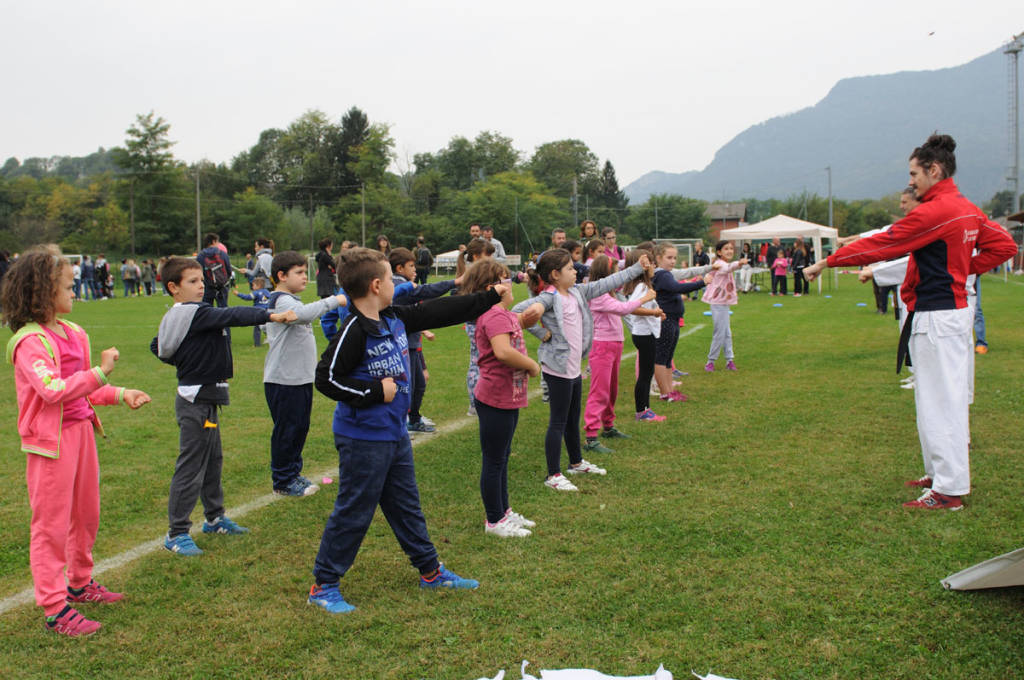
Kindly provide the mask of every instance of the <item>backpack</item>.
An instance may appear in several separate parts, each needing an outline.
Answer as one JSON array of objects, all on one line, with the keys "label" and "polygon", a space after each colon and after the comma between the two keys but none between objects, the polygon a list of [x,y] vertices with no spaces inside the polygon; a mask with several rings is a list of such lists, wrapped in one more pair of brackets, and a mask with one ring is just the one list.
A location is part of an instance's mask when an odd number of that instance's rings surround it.
[{"label": "backpack", "polygon": [[418,267],[423,268],[431,266],[433,262],[433,258],[430,252],[427,248],[423,247],[418,250],[416,263]]},{"label": "backpack", "polygon": [[230,265],[225,254],[219,248],[209,247],[200,252],[196,259],[202,265],[205,285],[219,291],[228,287],[230,282]]}]

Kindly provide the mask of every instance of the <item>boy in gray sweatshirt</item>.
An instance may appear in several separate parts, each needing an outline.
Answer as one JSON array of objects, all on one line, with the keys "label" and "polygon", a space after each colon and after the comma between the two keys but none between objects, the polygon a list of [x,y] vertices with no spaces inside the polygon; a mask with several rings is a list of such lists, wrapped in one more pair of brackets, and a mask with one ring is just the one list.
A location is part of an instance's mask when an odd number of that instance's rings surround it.
[{"label": "boy in gray sweatshirt", "polygon": [[271,472],[274,492],[281,495],[304,497],[317,493],[319,487],[301,474],[303,465],[302,452],[309,428],[313,394],[313,384],[317,358],[316,344],[311,322],[327,312],[347,303],[344,295],[328,297],[303,305],[299,296],[309,281],[305,257],[294,251],[284,251],[274,256],[271,267],[271,274],[276,285],[275,291],[270,295],[268,312],[295,311],[295,321],[288,323],[268,323],[267,330],[269,348],[265,359],[264,374],[265,395],[274,424],[271,440]]}]

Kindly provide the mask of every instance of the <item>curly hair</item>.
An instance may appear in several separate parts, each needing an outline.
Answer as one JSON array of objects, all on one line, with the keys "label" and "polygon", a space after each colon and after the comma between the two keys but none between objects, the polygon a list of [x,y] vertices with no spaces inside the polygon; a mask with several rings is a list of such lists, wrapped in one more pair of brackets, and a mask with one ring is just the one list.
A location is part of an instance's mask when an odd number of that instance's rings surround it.
[{"label": "curly hair", "polygon": [[62,274],[66,268],[72,267],[55,244],[37,247],[22,255],[5,274],[0,299],[3,311],[3,321],[15,332],[27,324],[33,322],[44,324],[52,320],[56,314],[55,299]]},{"label": "curly hair", "polygon": [[466,244],[466,249],[459,253],[456,264],[456,276],[461,276],[465,272],[469,265],[484,257],[492,257],[495,251],[495,246],[488,241],[481,238],[475,238]]},{"label": "curly hair", "polygon": [[922,146],[915,148],[909,158],[911,160],[917,160],[920,166],[927,170],[935,163],[939,163],[943,178],[952,177],[956,171],[956,161],[955,157],[956,141],[950,136],[936,133],[930,136]]}]

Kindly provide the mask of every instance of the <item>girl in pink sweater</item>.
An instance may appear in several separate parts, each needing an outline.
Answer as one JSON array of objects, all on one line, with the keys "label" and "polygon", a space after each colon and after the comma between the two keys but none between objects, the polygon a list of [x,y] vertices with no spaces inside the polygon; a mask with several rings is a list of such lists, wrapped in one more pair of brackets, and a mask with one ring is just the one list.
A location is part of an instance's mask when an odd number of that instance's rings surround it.
[{"label": "girl in pink sweater", "polygon": [[715,246],[716,260],[712,264],[712,279],[704,291],[702,301],[710,305],[713,323],[713,336],[705,370],[712,373],[715,369],[715,363],[724,349],[727,369],[733,371],[737,370],[734,360],[729,308],[737,303],[738,299],[734,273],[738,268],[747,263],[746,257],[734,262],[735,247],[733,243],[728,241],[718,241]]},{"label": "girl in pink sweater", "polygon": [[[600,453],[608,453],[612,450],[602,445],[597,439],[599,432],[606,438],[630,438],[614,427],[619,369],[623,348],[624,337],[621,317],[630,314],[642,314],[652,310],[640,310],[642,305],[655,298],[655,292],[649,289],[647,294],[628,302],[621,301],[614,296],[614,291],[592,298],[588,303],[594,319],[594,333],[589,362],[591,376],[587,402],[584,413],[584,428],[586,439],[584,450]],[[594,258],[590,271],[590,281],[594,282],[614,274],[617,269],[617,261],[602,254]]]},{"label": "girl in pink sweater", "polygon": [[123,597],[92,581],[92,552],[99,521],[99,473],[94,431],[103,432],[93,406],[124,403],[135,409],[151,400],[144,392],[111,386],[106,380],[119,356],[116,347],[102,351],[100,365],[91,367],[88,335],[78,326],[57,317],[71,312],[74,297],[72,268],[53,246],[24,254],[6,274],[2,294],[3,319],[15,333],[7,345],[7,360],[14,364],[15,385],[19,410],[18,427],[22,450],[27,453],[26,477],[31,511],[30,561],[37,604],[44,609],[47,630],[70,636],[93,634],[101,625],[84,617],[70,606],[75,603],[111,603]]}]

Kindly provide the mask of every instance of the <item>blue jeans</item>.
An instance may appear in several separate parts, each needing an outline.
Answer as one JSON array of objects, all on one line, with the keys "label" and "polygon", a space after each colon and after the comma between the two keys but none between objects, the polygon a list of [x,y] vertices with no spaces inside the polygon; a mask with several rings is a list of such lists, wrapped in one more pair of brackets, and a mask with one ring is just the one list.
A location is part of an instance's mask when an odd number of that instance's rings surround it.
[{"label": "blue jeans", "polygon": [[266,399],[274,425],[270,442],[271,458],[270,466],[274,490],[283,490],[297,477],[301,474],[303,467],[302,451],[308,434],[313,397],[313,383],[298,385],[288,385],[273,383],[264,383]]},{"label": "blue jeans", "polygon": [[354,439],[335,434],[335,443],[339,456],[338,493],[333,510],[324,529],[313,572],[317,584],[336,584],[352,565],[378,504],[403,550],[421,574],[428,574],[438,567],[437,552],[429,537],[421,507],[415,476],[411,443],[407,435],[400,441],[374,441]]},{"label": "blue jeans", "polygon": [[981,278],[979,274],[975,281],[976,299],[976,303],[973,324],[976,347],[978,345],[987,347],[985,321],[982,309],[980,282]]}]

